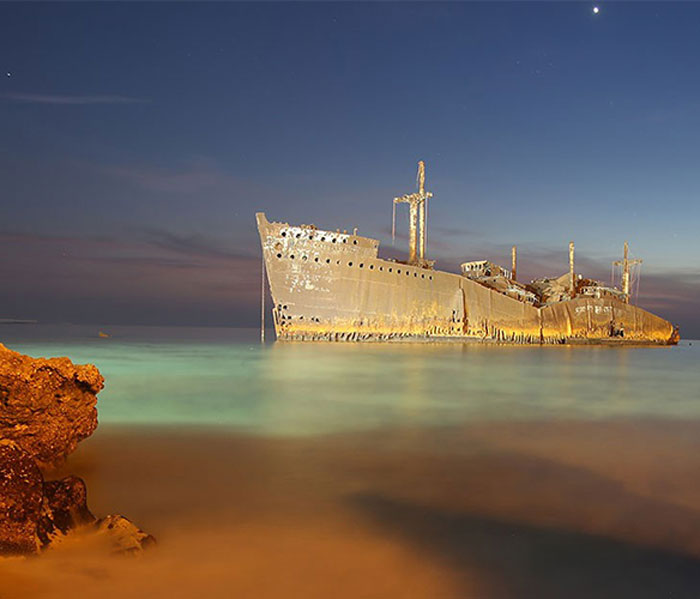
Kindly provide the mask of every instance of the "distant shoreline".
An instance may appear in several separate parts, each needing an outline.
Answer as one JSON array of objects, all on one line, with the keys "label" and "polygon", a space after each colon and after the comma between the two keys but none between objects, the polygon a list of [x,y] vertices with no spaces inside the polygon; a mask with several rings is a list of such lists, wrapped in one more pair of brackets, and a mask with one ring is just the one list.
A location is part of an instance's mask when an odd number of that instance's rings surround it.
[{"label": "distant shoreline", "polygon": [[26,319],[12,319],[0,318],[0,324],[38,324],[38,320]]}]

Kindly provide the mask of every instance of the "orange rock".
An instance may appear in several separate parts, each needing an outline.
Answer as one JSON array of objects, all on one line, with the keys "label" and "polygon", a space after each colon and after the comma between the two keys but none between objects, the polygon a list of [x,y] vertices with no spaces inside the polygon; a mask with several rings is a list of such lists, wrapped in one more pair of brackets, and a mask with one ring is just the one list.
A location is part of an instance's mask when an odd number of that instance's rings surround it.
[{"label": "orange rock", "polygon": [[42,474],[32,458],[13,441],[0,440],[0,555],[18,555],[35,553],[38,549],[38,541],[36,535],[36,526],[42,506],[43,486]]},{"label": "orange rock", "polygon": [[94,365],[75,365],[67,358],[35,359],[10,350],[0,343],[0,438],[13,440],[34,458],[41,468],[61,463],[76,447],[78,442],[91,435],[97,425],[97,393],[104,387],[104,379]]}]

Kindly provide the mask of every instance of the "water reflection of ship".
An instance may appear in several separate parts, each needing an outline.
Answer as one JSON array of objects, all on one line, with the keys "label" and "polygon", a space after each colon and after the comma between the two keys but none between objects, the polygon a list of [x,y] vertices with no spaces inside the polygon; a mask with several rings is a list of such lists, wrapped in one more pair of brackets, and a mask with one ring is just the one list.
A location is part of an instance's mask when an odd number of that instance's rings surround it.
[{"label": "water reflection of ship", "polygon": [[674,344],[679,340],[678,330],[667,321],[630,303],[632,269],[642,262],[630,259],[626,242],[623,259],[613,264],[620,267],[621,289],[583,276],[575,271],[573,241],[569,246],[569,271],[561,276],[537,279],[527,284],[517,281],[517,248],[513,246],[511,270],[486,260],[464,262],[460,274],[435,270],[433,261],[427,259],[427,206],[432,194],[425,190],[425,166],[420,161],[417,179],[417,191],[394,198],[394,223],[396,206],[407,203],[409,211],[409,256],[407,261],[378,258],[378,240],[339,231],[321,230],[314,226],[269,222],[263,212],[256,215],[263,252],[263,262],[273,301],[274,326],[278,339],[330,340],[454,339],[520,343],[639,343]]}]

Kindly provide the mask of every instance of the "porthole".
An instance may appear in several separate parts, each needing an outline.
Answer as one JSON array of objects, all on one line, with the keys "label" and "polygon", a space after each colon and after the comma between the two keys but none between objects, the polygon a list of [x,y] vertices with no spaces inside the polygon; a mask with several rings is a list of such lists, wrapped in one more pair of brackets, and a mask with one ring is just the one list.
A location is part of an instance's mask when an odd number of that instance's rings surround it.
[{"label": "porthole", "polygon": [[433,278],[431,275],[429,278],[432,282]]},{"label": "porthole", "polygon": [[374,265],[370,265],[369,267],[371,271],[372,270],[374,269]]},{"label": "porthole", "polygon": [[351,262],[349,262],[348,265],[350,267],[352,267],[353,263]]},{"label": "porthole", "polygon": [[319,258],[317,257],[315,257],[315,262],[319,263],[317,262],[319,262]]},{"label": "porthole", "polygon": [[294,255],[290,255],[290,258],[293,259],[296,257]]},{"label": "porthole", "polygon": [[284,237],[286,237],[286,231],[284,231],[280,234]]},{"label": "porthole", "polygon": [[329,264],[330,264],[330,259],[326,259],[326,263]]},{"label": "porthole", "polygon": [[313,240],[313,235],[309,235],[309,240]]},{"label": "porthole", "polygon": [[381,271],[383,271],[383,266],[380,266],[379,269]]},{"label": "porthole", "polygon": [[334,243],[336,243],[337,239],[336,241],[336,238],[333,238],[332,241]]},{"label": "porthole", "polygon": [[414,273],[414,277],[417,277],[417,273]]},{"label": "porthole", "polygon": [[285,310],[289,307],[286,305],[284,305],[283,308]]},{"label": "porthole", "polygon": [[363,266],[363,263],[360,263],[359,266],[361,268],[363,268],[364,264]]},{"label": "porthole", "polygon": [[302,260],[306,261],[307,260],[307,256],[305,254],[303,257],[302,255]]},{"label": "porthole", "polygon": [[422,273],[421,278],[424,279],[425,277],[424,273],[423,275]]},{"label": "porthole", "polygon": [[397,274],[401,274],[401,270],[399,269],[397,269]]},{"label": "porthole", "polygon": [[391,272],[392,272],[392,268],[389,268],[388,271]]},{"label": "porthole", "polygon": [[356,245],[357,245],[357,240],[353,240],[353,244]]},{"label": "porthole", "polygon": [[327,240],[326,239],[324,235],[321,239],[323,241]]},{"label": "porthole", "polygon": [[283,254],[279,253],[277,254],[277,258],[281,258],[283,256],[281,255]]},{"label": "porthole", "polygon": [[297,233],[296,238],[300,238],[301,237],[301,233]]},{"label": "porthole", "polygon": [[347,239],[344,238],[343,241],[343,243],[347,243]]}]

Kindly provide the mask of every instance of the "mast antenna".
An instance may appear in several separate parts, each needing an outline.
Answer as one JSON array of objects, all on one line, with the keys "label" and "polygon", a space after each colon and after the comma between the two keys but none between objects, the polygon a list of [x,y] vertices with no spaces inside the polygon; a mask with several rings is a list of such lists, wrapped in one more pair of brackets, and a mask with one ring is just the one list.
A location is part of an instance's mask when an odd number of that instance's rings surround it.
[{"label": "mast antenna", "polygon": [[629,303],[630,295],[630,267],[638,266],[642,264],[642,259],[629,259],[629,245],[626,240],[624,243],[623,259],[612,262],[613,266],[621,266],[622,291],[624,296],[625,303]]},{"label": "mast antenna", "polygon": [[572,298],[576,296],[575,283],[575,277],[574,250],[574,243],[572,240],[569,244],[569,281],[570,295]]}]

